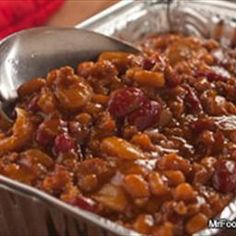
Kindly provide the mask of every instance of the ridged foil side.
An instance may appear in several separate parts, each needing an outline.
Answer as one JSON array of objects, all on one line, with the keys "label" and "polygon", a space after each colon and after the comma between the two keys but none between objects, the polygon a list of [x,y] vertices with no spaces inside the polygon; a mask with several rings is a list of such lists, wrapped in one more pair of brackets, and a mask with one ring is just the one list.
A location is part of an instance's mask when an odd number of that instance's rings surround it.
[{"label": "ridged foil side", "polygon": [[174,31],[186,34],[216,39],[224,44],[234,46],[236,45],[236,16],[234,16],[236,11],[236,4],[234,1],[220,0],[166,0],[141,0],[137,1],[131,0],[123,0],[117,6],[95,16],[77,26],[80,27],[89,29],[111,36],[126,40],[130,42],[134,42],[141,39],[145,36],[152,34]]},{"label": "ridged foil side", "polygon": [[76,207],[74,207],[59,200],[39,190],[3,176],[0,176],[0,236],[15,236],[19,235],[30,236],[113,236],[120,235],[141,236],[140,234],[118,225],[111,221],[99,216]]}]

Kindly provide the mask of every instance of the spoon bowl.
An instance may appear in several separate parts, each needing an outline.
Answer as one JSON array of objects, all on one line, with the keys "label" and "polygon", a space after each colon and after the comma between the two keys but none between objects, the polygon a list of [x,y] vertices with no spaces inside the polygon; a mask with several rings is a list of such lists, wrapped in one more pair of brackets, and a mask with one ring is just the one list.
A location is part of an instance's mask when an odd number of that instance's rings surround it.
[{"label": "spoon bowl", "polygon": [[102,51],[124,51],[133,53],[137,53],[138,49],[122,41],[90,31],[82,29],[70,28],[39,27],[34,29],[26,30],[13,34],[0,43],[0,98],[3,103],[11,101],[17,98],[16,90],[22,83],[35,77],[44,76],[52,69],[67,65],[74,67],[80,62],[87,60],[94,60]]}]

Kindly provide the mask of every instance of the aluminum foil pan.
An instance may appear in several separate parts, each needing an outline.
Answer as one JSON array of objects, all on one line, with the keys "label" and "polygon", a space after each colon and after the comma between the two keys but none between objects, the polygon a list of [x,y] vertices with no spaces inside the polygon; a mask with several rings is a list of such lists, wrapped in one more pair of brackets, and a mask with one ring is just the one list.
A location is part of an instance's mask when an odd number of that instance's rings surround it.
[{"label": "aluminum foil pan", "polygon": [[136,42],[148,35],[167,32],[176,32],[208,38],[212,38],[216,39],[222,43],[233,46],[236,45],[236,16],[234,17],[236,9],[236,4],[235,0],[154,0],[142,1],[124,0],[108,10],[93,17],[79,25],[77,27],[87,28],[107,35],[116,37],[131,42]]},{"label": "aluminum foil pan", "polygon": [[[79,25],[76,27],[82,27],[132,42],[136,42],[146,36],[152,34],[172,31],[205,37],[213,37],[225,44],[235,45],[236,39],[236,22],[233,16],[236,9],[236,5],[232,1],[214,0],[175,0],[171,1],[151,0],[136,1],[132,0],[124,0],[119,3]],[[17,182],[6,177],[0,176],[0,236],[52,236],[56,235],[61,236],[109,236],[113,235],[134,236],[139,234],[129,230],[101,217],[66,204],[55,198],[36,189]],[[229,204],[219,216],[229,219],[234,219],[236,212],[236,200]],[[212,235],[219,234],[218,230],[207,229],[198,233],[197,235]],[[223,235],[235,235],[235,232],[226,231],[221,233]]]}]

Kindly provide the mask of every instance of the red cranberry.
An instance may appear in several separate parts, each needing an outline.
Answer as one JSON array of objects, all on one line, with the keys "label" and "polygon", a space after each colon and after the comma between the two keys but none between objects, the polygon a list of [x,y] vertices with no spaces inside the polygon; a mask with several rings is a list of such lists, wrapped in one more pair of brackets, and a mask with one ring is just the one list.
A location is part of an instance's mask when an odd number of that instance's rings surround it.
[{"label": "red cranberry", "polygon": [[187,92],[185,99],[185,103],[188,108],[192,111],[195,112],[199,112],[203,110],[201,109],[203,109],[200,101],[193,88],[186,84],[183,86]]},{"label": "red cranberry", "polygon": [[38,101],[38,97],[33,97],[31,101],[29,103],[27,107],[28,110],[32,112],[36,112],[40,110],[40,109],[37,103]]},{"label": "red cranberry", "polygon": [[127,115],[133,111],[136,110],[142,106],[146,98],[142,90],[138,89],[139,88],[129,87],[131,88],[126,88],[120,89],[116,91],[112,94],[108,104],[108,110],[111,114],[113,116],[117,118],[119,117],[123,117]]},{"label": "red cranberry", "polygon": [[151,70],[154,66],[155,64],[155,60],[151,58],[144,58],[142,62],[142,65],[143,69],[147,70]]},{"label": "red cranberry", "polygon": [[218,162],[216,163],[214,175],[213,174],[212,181],[213,187],[217,190],[224,193],[235,191],[236,185],[236,165],[235,161],[229,160],[218,160]]},{"label": "red cranberry", "polygon": [[96,202],[95,202],[91,199],[83,196],[81,195],[79,196],[75,199],[73,206],[74,205],[80,208],[91,212],[95,212],[97,211],[97,207]]},{"label": "red cranberry", "polygon": [[75,143],[73,139],[66,133],[62,133],[64,134],[60,134],[56,136],[54,143],[54,150],[56,154],[63,153],[65,153],[71,151],[75,149]]},{"label": "red cranberry", "polygon": [[154,124],[158,122],[161,109],[161,106],[158,102],[154,101],[146,101],[141,108],[133,112],[128,116],[128,120],[129,124],[135,125],[139,130],[143,130],[154,125]]}]

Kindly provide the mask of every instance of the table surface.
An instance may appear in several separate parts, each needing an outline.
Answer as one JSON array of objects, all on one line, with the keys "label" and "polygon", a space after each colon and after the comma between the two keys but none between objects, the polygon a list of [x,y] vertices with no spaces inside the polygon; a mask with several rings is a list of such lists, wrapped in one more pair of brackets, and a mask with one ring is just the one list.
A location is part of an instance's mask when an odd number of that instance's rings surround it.
[{"label": "table surface", "polygon": [[110,6],[115,3],[119,1],[117,0],[65,0],[65,2],[62,6],[58,11],[58,12],[53,15],[46,24],[46,25],[51,26],[57,26],[61,27],[66,26],[72,26],[77,24],[86,19]]}]

